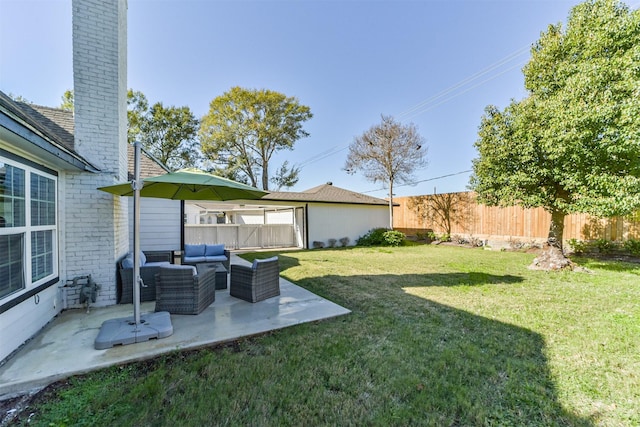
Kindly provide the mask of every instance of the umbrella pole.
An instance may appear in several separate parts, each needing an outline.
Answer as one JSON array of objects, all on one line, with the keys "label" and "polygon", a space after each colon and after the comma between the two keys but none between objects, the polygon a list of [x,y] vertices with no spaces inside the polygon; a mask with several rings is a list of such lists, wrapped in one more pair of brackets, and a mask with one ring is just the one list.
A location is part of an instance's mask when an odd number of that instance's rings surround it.
[{"label": "umbrella pole", "polygon": [[140,178],[140,158],[141,150],[139,142],[134,142],[134,181],[131,183],[134,190],[134,196],[133,200],[134,204],[133,243],[134,258],[133,279],[133,295],[134,317],[135,326],[140,324],[140,287],[141,283],[140,274],[140,240],[139,236],[140,216],[140,191],[143,184]]},{"label": "umbrella pole", "polygon": [[151,339],[164,338],[174,334],[169,312],[158,312],[145,314],[142,320],[140,313],[140,288],[141,284],[140,271],[140,240],[139,236],[140,216],[140,193],[143,183],[140,179],[140,162],[141,146],[137,141],[134,145],[135,158],[134,163],[134,180],[131,184],[134,191],[134,222],[133,226],[134,240],[133,244],[134,248],[133,283],[133,299],[134,317],[106,320],[102,325],[94,344],[95,348],[99,350],[107,349],[117,345],[124,345],[147,341]]}]

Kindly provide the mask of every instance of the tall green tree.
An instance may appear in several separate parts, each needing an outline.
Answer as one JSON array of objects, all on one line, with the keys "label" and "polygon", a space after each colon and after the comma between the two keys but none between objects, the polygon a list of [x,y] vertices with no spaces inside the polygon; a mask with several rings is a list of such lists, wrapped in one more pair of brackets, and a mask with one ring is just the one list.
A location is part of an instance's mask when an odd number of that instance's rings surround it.
[{"label": "tall green tree", "polygon": [[240,172],[247,177],[251,185],[257,187],[260,181],[262,190],[269,191],[269,182],[274,182],[278,185],[291,186],[298,180],[299,168],[284,166],[284,172],[281,166],[276,177],[271,180],[269,174],[271,158],[276,152],[293,149],[294,144],[300,139],[309,135],[303,128],[303,123],[313,117],[309,107],[300,104],[297,99],[271,90],[254,90],[237,87],[233,87],[227,92],[211,101],[209,112],[202,118],[199,135],[203,154],[211,161],[235,172]]},{"label": "tall green tree", "polygon": [[375,125],[353,140],[349,147],[349,152],[344,168],[348,173],[353,174],[360,170],[367,179],[374,183],[381,182],[389,189],[389,228],[393,229],[393,190],[396,183],[401,184],[410,182],[414,180],[413,174],[415,170],[426,165],[424,139],[419,133],[414,124],[404,125],[396,121],[392,117],[383,115],[379,124]]},{"label": "tall green tree", "polygon": [[559,24],[549,26],[531,50],[531,59],[524,69],[525,85],[529,95],[521,101],[514,101],[502,111],[493,106],[487,107],[479,129],[479,138],[475,145],[480,156],[474,160],[471,188],[478,193],[478,199],[485,204],[507,206],[542,207],[552,215],[548,238],[549,245],[561,250],[565,215],[580,212],[601,216],[625,215],[640,206],[640,12],[630,10],[620,2],[612,0],[590,0],[576,6],[571,11],[566,28]]},{"label": "tall green tree", "polygon": [[61,99],[61,103],[60,108],[67,111],[73,111],[74,109],[74,91],[72,90],[66,90],[62,96]]},{"label": "tall green tree", "polygon": [[166,108],[160,101],[150,106],[145,95],[138,91],[128,90],[128,139],[130,143],[138,141],[155,157],[171,169],[175,170],[187,167],[195,166],[199,159],[199,153],[197,137],[199,122],[187,106],[179,107],[171,106]]}]

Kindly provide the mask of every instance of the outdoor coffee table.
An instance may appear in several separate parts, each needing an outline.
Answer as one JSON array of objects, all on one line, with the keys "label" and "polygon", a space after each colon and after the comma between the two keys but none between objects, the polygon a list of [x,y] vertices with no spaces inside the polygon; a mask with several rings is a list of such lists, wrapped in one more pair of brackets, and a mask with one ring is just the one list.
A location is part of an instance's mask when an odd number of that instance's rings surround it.
[{"label": "outdoor coffee table", "polygon": [[227,270],[222,263],[216,262],[210,262],[208,263],[200,263],[196,264],[196,269],[199,271],[203,271],[207,269],[215,269],[215,290],[227,289]]}]

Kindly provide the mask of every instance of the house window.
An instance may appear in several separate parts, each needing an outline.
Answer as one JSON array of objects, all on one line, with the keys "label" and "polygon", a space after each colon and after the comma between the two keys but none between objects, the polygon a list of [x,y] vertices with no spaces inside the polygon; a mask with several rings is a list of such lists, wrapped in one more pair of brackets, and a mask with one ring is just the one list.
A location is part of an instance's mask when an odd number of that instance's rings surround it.
[{"label": "house window", "polygon": [[57,230],[56,209],[57,199],[56,194],[57,178],[27,161],[23,163],[14,159],[7,159],[0,156],[0,302],[11,295],[44,283],[58,275],[57,258]]}]

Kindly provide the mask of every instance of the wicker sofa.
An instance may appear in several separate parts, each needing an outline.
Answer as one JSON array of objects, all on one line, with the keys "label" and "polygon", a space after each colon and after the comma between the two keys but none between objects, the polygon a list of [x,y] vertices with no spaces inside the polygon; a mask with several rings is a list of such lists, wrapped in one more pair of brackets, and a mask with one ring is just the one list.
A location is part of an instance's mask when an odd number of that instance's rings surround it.
[{"label": "wicker sofa", "polygon": [[[155,287],[156,279],[156,275],[159,271],[160,266],[167,265],[171,263],[173,256],[172,251],[143,251],[140,257],[140,276],[144,285],[140,289],[140,301],[154,301],[156,297],[156,291]],[[133,254],[129,253],[122,258],[117,262],[118,272],[117,301],[121,304],[133,302]]]},{"label": "wicker sofa", "polygon": [[230,280],[230,295],[253,303],[280,295],[279,279],[279,264],[277,256],[266,259],[256,259],[251,266],[231,265]]},{"label": "wicker sofa", "polygon": [[215,276],[216,270],[212,269],[181,265],[161,266],[156,277],[156,304],[155,311],[167,311],[172,314],[199,314],[215,301]]},{"label": "wicker sofa", "polygon": [[224,248],[224,244],[185,244],[181,259],[181,264],[186,265],[195,265],[201,263],[208,263],[217,262],[222,263],[228,273],[230,266],[230,251]]}]

